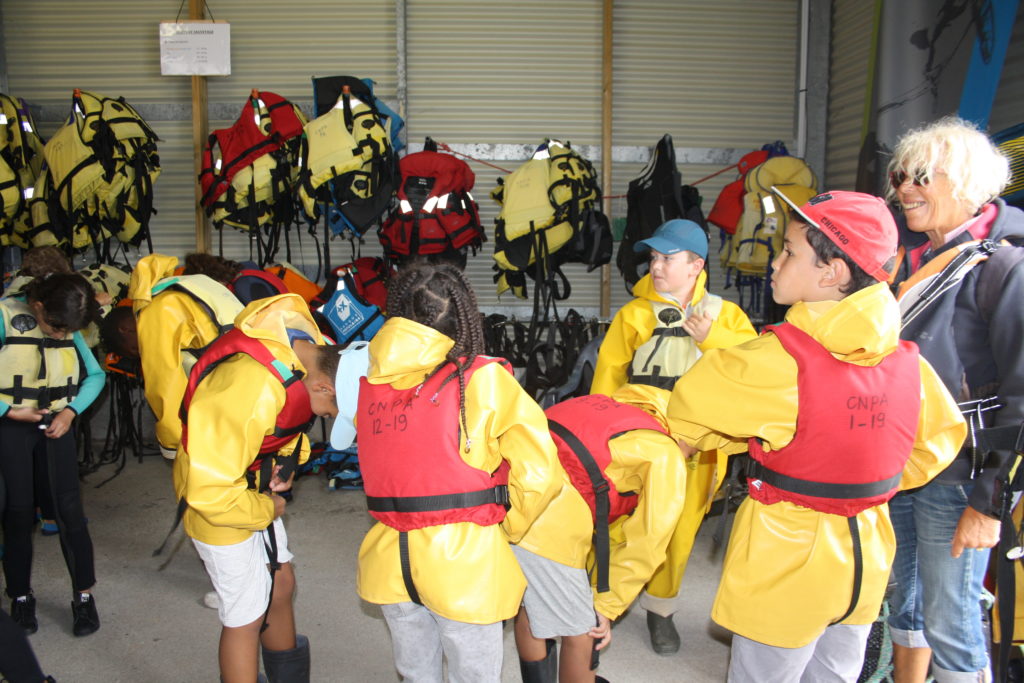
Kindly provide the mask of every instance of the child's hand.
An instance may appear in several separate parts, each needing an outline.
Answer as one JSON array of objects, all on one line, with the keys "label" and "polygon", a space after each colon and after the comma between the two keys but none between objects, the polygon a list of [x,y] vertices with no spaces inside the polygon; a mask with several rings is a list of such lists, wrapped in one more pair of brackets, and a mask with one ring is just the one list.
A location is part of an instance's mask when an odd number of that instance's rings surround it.
[{"label": "child's hand", "polygon": [[703,343],[709,334],[713,319],[709,313],[706,312],[700,315],[690,315],[682,322],[682,326],[693,339],[699,343]]},{"label": "child's hand", "polygon": [[52,439],[56,439],[65,435],[69,430],[76,414],[73,410],[67,409],[63,409],[53,417],[53,420],[44,432],[47,437]]},{"label": "child's hand", "polygon": [[282,480],[279,475],[283,465],[274,465],[273,472],[268,487],[272,492],[281,492],[291,489],[295,473],[293,469],[287,480]]},{"label": "child's hand", "polygon": [[16,408],[12,407],[4,416],[13,420],[32,423],[39,423],[50,411],[46,409],[42,409],[25,407],[20,407]]},{"label": "child's hand", "polygon": [[274,504],[274,518],[276,519],[282,516],[285,510],[286,504],[286,500],[280,496],[271,492],[270,497]]},{"label": "child's hand", "polygon": [[113,298],[109,293],[105,292],[95,292],[95,299],[99,306],[110,306],[113,302]]},{"label": "child's hand", "polygon": [[597,615],[598,624],[586,634],[598,641],[595,648],[598,651],[604,648],[610,643],[612,638],[611,629],[611,623],[609,618],[598,612]]}]

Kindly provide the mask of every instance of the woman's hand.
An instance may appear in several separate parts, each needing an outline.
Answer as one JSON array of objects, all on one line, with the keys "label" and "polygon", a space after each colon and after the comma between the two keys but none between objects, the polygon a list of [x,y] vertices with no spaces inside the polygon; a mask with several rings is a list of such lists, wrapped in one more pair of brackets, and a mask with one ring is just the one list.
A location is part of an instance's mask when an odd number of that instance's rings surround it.
[{"label": "woman's hand", "polygon": [[70,429],[76,413],[72,409],[65,408],[55,415],[51,423],[44,432],[47,437],[52,439],[56,439],[65,435]]},{"label": "woman's hand", "polygon": [[982,549],[994,547],[999,542],[1001,522],[968,506],[964,510],[953,537],[952,542],[951,554],[953,558],[959,558],[964,549]]}]

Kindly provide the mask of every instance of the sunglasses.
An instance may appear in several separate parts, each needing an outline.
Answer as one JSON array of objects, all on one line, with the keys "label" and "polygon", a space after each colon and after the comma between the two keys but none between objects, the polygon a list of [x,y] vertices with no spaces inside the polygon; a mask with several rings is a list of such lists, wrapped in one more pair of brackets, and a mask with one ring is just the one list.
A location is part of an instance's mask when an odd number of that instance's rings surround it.
[{"label": "sunglasses", "polygon": [[904,171],[894,171],[889,174],[890,182],[893,188],[898,190],[909,178],[914,185],[919,187],[928,185],[930,181],[925,171],[919,170],[911,176]]}]

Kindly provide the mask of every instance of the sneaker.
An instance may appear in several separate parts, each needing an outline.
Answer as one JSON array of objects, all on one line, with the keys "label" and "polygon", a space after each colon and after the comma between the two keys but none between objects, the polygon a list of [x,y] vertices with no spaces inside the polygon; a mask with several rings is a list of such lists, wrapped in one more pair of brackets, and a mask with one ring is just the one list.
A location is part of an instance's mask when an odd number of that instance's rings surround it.
[{"label": "sneaker", "polygon": [[100,623],[94,599],[92,595],[88,593],[79,593],[78,598],[71,603],[73,618],[73,632],[75,636],[85,636],[95,632],[100,628]]},{"label": "sneaker", "polygon": [[49,536],[56,535],[60,532],[55,520],[41,519],[41,534],[44,536]]},{"label": "sneaker", "polygon": [[202,601],[205,606],[211,609],[220,609],[221,603],[219,596],[216,591],[210,591],[205,594]]},{"label": "sneaker", "polygon": [[10,617],[24,629],[27,634],[34,634],[38,629],[38,624],[36,616],[36,600],[32,594],[28,594],[14,599],[11,604]]}]

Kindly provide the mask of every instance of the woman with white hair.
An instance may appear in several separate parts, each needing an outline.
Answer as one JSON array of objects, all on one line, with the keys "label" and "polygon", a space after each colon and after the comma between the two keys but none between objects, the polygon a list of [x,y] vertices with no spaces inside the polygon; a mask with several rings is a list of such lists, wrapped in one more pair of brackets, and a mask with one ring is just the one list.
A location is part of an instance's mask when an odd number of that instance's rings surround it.
[{"label": "woman with white hair", "polygon": [[[982,132],[964,120],[949,116],[902,136],[889,163],[890,181],[887,196],[902,212],[900,263],[896,278],[904,325],[901,338],[914,341],[977,428],[1020,424],[1024,415],[1024,354],[1020,353],[1024,329],[1024,261],[1013,258],[1015,249],[997,243],[1024,244],[1024,213],[997,198],[1010,179],[1008,161]],[[937,683],[990,680],[986,638],[982,627],[979,600],[990,551],[1000,538],[1000,508],[994,480],[1010,452],[973,448],[970,438],[955,461],[927,486],[897,495],[889,504],[897,539],[893,576],[896,585],[889,624],[894,644],[895,682],[925,682],[930,667]]]}]

